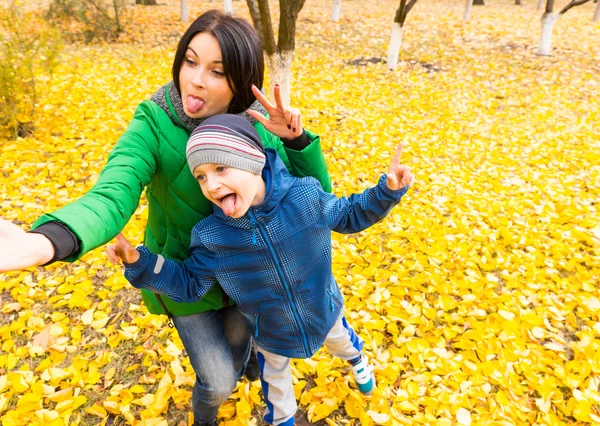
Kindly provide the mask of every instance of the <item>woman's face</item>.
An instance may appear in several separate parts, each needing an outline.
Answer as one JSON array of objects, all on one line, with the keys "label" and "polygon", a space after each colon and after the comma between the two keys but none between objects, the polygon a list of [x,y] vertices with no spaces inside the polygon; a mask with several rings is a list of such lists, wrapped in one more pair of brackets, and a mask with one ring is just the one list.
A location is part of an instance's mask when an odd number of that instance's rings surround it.
[{"label": "woman's face", "polygon": [[188,46],[179,75],[181,95],[185,113],[192,118],[206,118],[221,113],[226,113],[234,96],[228,84],[224,73],[221,50],[217,39],[209,33],[199,33],[193,38]]}]

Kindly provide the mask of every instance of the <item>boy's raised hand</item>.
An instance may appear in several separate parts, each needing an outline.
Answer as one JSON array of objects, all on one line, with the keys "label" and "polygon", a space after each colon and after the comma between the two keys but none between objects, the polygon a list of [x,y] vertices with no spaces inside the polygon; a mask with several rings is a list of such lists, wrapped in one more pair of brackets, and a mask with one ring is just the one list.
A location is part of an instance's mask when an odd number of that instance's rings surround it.
[{"label": "boy's raised hand", "polygon": [[401,189],[407,185],[412,186],[414,182],[414,175],[410,172],[410,168],[406,166],[400,165],[400,159],[402,152],[403,144],[399,143],[389,169],[386,182],[388,189],[393,190]]},{"label": "boy's raised hand", "polygon": [[274,94],[275,105],[272,104],[261,92],[254,84],[252,88],[253,93],[257,99],[265,108],[269,116],[268,118],[256,111],[248,110],[248,114],[264,125],[266,130],[281,138],[290,139],[294,139],[302,135],[303,130],[300,110],[296,108],[287,107],[283,105],[280,86],[276,85],[274,89]]},{"label": "boy's raised hand", "polygon": [[106,247],[106,251],[110,261],[114,264],[119,264],[121,260],[124,263],[134,263],[139,259],[140,255],[133,245],[124,237],[122,233],[119,233],[116,237],[116,244],[111,244]]}]

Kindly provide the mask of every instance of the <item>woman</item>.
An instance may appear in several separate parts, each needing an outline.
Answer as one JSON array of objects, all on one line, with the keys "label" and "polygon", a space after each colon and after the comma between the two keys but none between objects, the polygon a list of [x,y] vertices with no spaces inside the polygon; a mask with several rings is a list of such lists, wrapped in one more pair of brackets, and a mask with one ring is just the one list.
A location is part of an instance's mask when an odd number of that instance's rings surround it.
[{"label": "woman", "polygon": [[[146,188],[149,210],[144,243],[154,252],[173,259],[184,260],[188,255],[191,229],[195,223],[212,212],[212,205],[203,195],[186,164],[185,149],[189,134],[203,119],[219,113],[241,114],[253,123],[265,146],[276,148],[291,172],[298,176],[315,176],[326,190],[330,191],[330,181],[318,137],[303,130],[298,110],[282,107],[279,90],[275,92],[276,105],[271,105],[256,87],[261,88],[264,74],[263,56],[257,34],[247,22],[213,10],[203,14],[189,27],[178,44],[172,70],[173,80],[139,105],[127,130],[119,139],[93,189],[78,200],[37,220],[28,234],[8,221],[0,221],[0,272],[48,264],[59,260],[74,261],[88,251],[106,243],[119,233],[136,209],[143,189]],[[196,425],[215,425],[218,408],[230,395],[250,353],[251,339],[245,321],[219,287],[215,287],[198,303],[178,303],[166,297],[143,291],[143,300],[151,313],[169,315],[177,329],[197,376],[192,401]],[[263,105],[270,117],[265,119]],[[256,97],[263,104],[253,103]]]}]

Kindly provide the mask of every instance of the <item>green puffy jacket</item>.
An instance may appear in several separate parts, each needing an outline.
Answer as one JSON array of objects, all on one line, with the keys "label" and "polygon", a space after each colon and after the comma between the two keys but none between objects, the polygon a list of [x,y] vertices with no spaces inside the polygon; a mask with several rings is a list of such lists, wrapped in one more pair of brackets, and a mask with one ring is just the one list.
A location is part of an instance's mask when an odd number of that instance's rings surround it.
[{"label": "green puffy jacket", "polygon": [[[212,212],[212,204],[204,197],[187,164],[185,153],[189,132],[178,124],[174,123],[162,108],[154,102],[147,100],[139,105],[125,133],[120,137],[94,187],[85,195],[76,201],[52,213],[44,215],[33,224],[33,229],[49,221],[60,221],[67,225],[77,236],[81,242],[80,256],[89,251],[112,240],[124,227],[138,206],[142,191],[145,187],[149,209],[144,244],[153,252],[175,260],[187,259],[192,226]],[[307,131],[310,143],[302,152],[285,148],[279,138],[273,135],[257,122],[254,126],[266,147],[275,148],[291,172],[298,177],[312,176],[318,179],[326,192],[331,190],[331,183],[324,157],[321,150],[319,137]],[[183,316],[205,311],[219,309],[230,302],[220,287],[215,286],[202,300],[194,303],[178,303],[165,297],[143,290],[143,299],[150,313]],[[73,256],[65,261],[74,261],[79,256]]]}]

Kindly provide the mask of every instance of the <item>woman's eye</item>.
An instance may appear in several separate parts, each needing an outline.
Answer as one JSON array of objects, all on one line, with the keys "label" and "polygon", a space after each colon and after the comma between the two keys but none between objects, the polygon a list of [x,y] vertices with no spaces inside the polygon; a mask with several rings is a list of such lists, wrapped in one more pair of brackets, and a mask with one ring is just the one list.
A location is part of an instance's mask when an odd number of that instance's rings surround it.
[{"label": "woman's eye", "polygon": [[190,66],[195,66],[195,62],[191,59],[189,58],[185,58],[185,63]]},{"label": "woman's eye", "polygon": [[215,70],[212,72],[216,75],[221,77],[225,75],[225,73],[221,71]]}]

